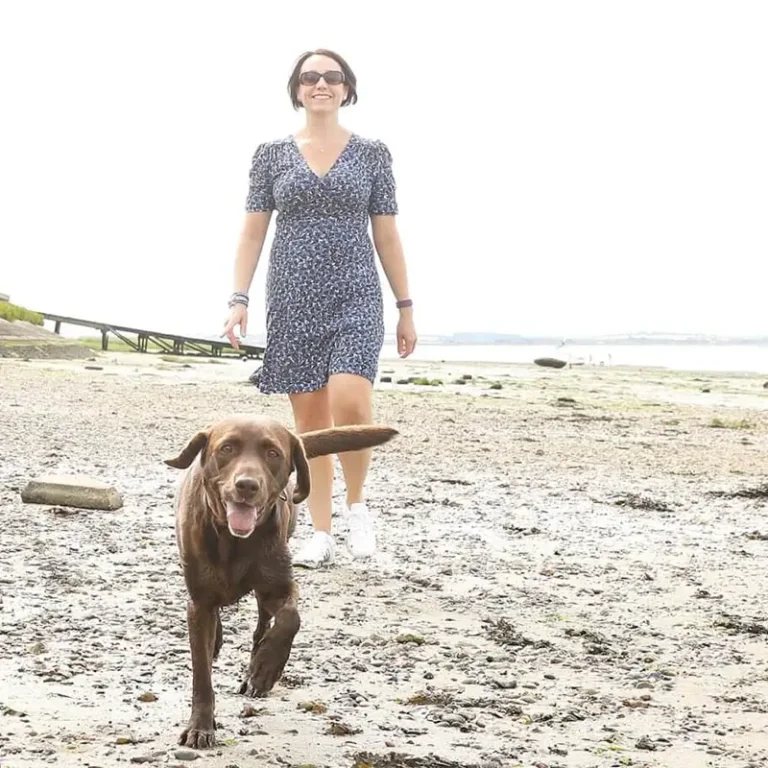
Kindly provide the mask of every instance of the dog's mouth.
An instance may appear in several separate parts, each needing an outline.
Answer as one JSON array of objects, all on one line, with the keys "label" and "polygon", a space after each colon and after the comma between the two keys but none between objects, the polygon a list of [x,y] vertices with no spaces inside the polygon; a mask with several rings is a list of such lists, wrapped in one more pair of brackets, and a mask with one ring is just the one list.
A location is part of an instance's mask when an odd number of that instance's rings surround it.
[{"label": "dog's mouth", "polygon": [[265,515],[267,510],[266,507],[260,507],[249,503],[233,501],[227,501],[225,505],[227,517],[228,529],[233,536],[244,538],[248,537],[254,530]]}]

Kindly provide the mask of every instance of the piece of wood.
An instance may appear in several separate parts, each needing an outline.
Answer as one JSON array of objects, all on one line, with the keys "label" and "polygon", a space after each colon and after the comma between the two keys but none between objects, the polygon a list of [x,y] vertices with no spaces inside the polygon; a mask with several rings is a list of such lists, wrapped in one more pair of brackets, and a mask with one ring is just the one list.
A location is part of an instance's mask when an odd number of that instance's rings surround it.
[{"label": "piece of wood", "polygon": [[71,475],[50,475],[31,480],[22,491],[21,498],[26,503],[43,504],[88,509],[115,510],[123,507],[123,500],[120,493],[114,488],[96,479],[87,476]]}]

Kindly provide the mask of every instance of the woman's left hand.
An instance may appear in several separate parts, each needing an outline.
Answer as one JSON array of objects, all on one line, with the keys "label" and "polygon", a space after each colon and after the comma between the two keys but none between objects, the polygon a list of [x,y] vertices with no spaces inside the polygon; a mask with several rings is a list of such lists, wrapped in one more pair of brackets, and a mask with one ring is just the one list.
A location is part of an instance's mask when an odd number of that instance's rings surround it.
[{"label": "woman's left hand", "polygon": [[417,340],[417,336],[412,316],[410,313],[401,315],[397,327],[397,346],[400,357],[404,358],[410,355],[414,350]]}]

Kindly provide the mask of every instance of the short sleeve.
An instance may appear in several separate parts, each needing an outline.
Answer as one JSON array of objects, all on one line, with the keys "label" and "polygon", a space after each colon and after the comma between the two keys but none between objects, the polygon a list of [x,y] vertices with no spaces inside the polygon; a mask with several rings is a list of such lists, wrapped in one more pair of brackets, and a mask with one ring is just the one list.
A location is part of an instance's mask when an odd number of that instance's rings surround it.
[{"label": "short sleeve", "polygon": [[247,212],[271,211],[275,208],[272,190],[272,178],[270,164],[270,153],[266,144],[262,143],[256,149],[252,159],[249,177],[249,185],[245,208]]},{"label": "short sleeve", "polygon": [[382,141],[376,141],[374,147],[374,167],[373,180],[369,205],[369,214],[374,215],[396,215],[398,211],[396,192],[396,185],[392,169],[392,156],[387,146]]}]

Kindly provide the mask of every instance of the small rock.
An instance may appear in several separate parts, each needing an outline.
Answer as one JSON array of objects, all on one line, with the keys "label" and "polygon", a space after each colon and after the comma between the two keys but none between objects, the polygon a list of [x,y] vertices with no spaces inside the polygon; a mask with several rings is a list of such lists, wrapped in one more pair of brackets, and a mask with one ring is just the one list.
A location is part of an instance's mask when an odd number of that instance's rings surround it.
[{"label": "small rock", "polygon": [[637,742],[635,746],[637,749],[649,751],[656,751],[657,747],[655,743],[648,737],[644,736]]},{"label": "small rock", "polygon": [[38,641],[32,645],[27,649],[29,653],[34,655],[38,655],[42,654],[46,652],[46,647],[43,642]]},{"label": "small rock", "polygon": [[157,696],[153,693],[149,692],[145,692],[138,697],[138,700],[145,703],[157,701]]},{"label": "small rock", "polygon": [[240,716],[242,718],[249,718],[256,717],[265,713],[265,709],[258,709],[249,704],[245,704],[242,709]]},{"label": "small rock", "polygon": [[410,644],[423,645],[425,641],[423,637],[417,634],[411,633],[404,633],[396,637],[396,642],[400,644]]},{"label": "small rock", "polygon": [[199,754],[191,750],[187,749],[179,749],[174,752],[174,757],[179,760],[186,761],[192,761],[197,759],[201,756]]},{"label": "small rock", "polygon": [[358,734],[362,731],[358,728],[353,727],[342,722],[332,722],[329,727],[327,733],[334,736],[345,736]]}]

